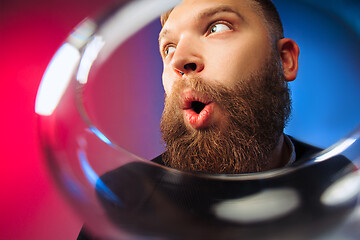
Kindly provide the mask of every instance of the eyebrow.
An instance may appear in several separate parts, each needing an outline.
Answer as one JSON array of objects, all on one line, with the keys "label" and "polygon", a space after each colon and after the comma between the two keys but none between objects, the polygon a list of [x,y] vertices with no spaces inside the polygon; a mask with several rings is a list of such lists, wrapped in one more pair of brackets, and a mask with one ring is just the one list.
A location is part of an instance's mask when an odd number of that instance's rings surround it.
[{"label": "eyebrow", "polygon": [[[229,6],[225,5],[224,5],[222,6],[221,6],[209,8],[206,9],[201,12],[200,13],[197,17],[200,20],[204,19],[209,18],[219,13],[221,13],[226,12],[235,14],[240,18],[243,20],[244,20],[244,18],[240,13]],[[159,39],[158,40],[160,45],[161,40],[165,37],[165,35],[169,34],[170,30],[166,29],[163,28],[160,33],[159,35]]]},{"label": "eyebrow", "polygon": [[240,13],[229,6],[225,5],[224,5],[213,8],[210,8],[206,9],[199,14],[199,19],[209,18],[210,17],[217,14],[218,13],[227,12],[236,14],[239,18],[244,19],[242,15]]}]

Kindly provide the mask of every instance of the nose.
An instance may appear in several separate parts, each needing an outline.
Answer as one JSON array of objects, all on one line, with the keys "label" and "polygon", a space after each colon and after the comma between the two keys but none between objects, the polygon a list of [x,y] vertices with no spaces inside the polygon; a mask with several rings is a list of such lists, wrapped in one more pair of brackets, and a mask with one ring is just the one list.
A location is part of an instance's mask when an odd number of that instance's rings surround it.
[{"label": "nose", "polygon": [[197,73],[201,72],[204,68],[204,62],[201,53],[201,46],[195,43],[191,38],[186,38],[188,39],[183,38],[182,40],[178,42],[174,55],[172,59],[172,66],[175,72],[181,75],[188,75]]}]

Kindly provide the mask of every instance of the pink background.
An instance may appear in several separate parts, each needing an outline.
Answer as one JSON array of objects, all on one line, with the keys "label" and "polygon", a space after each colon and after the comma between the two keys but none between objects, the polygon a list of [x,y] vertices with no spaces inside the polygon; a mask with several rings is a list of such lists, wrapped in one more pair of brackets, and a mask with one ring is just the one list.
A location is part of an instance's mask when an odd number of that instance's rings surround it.
[{"label": "pink background", "polygon": [[[46,169],[37,141],[36,118],[34,106],[37,89],[46,68],[53,55],[74,27],[87,16],[97,13],[117,0],[0,0],[0,99],[1,111],[0,124],[2,131],[0,141],[0,181],[1,185],[0,196],[0,239],[75,239],[83,223],[65,202],[57,191]],[[280,14],[284,21],[288,36],[297,40],[301,47],[300,70],[298,79],[290,85],[293,91],[294,107],[293,118],[286,132],[309,143],[325,147],[346,134],[358,124],[359,80],[359,52],[358,35],[330,12],[309,10],[309,6],[297,3],[288,12],[279,6]],[[351,10],[358,16],[358,10],[350,5],[344,5],[342,9],[336,5],[326,4],[326,8]],[[147,103],[157,107],[162,100],[162,90],[160,84],[155,95],[160,97],[155,103]],[[153,146],[149,145],[144,154],[145,157],[153,157]],[[333,1],[341,5],[347,1]],[[152,69],[162,70],[155,65]],[[149,77],[154,73],[147,70]],[[161,115],[161,107],[156,114]],[[140,129],[138,134],[142,134],[144,130]]]},{"label": "pink background", "polygon": [[45,70],[53,55],[72,29],[76,25],[87,16],[98,12],[116,0],[31,0],[6,0],[0,2],[0,99],[1,109],[0,126],[2,126],[2,132],[0,140],[1,166],[0,180],[1,184],[0,197],[0,239],[75,239],[81,227],[82,222],[65,202],[55,188],[46,171],[37,141],[36,118],[34,111],[34,104],[38,86]]}]

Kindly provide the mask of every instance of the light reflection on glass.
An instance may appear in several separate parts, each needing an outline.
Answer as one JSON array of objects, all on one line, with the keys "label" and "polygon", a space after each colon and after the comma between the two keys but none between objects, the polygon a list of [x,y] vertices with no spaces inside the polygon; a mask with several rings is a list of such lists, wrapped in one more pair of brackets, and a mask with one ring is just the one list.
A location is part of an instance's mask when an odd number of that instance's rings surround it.
[{"label": "light reflection on glass", "polygon": [[[320,232],[325,232],[342,221],[353,208],[353,202],[360,190],[359,172],[352,173],[350,169],[330,168],[339,159],[330,159],[359,144],[359,135],[349,137],[314,157],[305,159],[311,163],[263,173],[234,176],[209,176],[189,174],[148,162],[119,148],[113,136],[92,121],[83,102],[87,100],[82,92],[94,79],[88,77],[93,66],[104,63],[114,50],[149,21],[158,17],[160,11],[164,11],[177,1],[153,1],[134,1],[120,9],[106,21],[96,23],[88,19],[74,31],[60,50],[69,48],[70,53],[74,55],[70,62],[62,53],[59,61],[56,55],[53,60],[60,66],[64,63],[70,69],[66,76],[56,80],[65,86],[55,88],[58,98],[49,110],[43,110],[39,107],[37,113],[43,116],[51,114],[63,94],[63,90],[69,86],[75,86],[77,91],[71,91],[60,111],[48,118],[41,118],[44,149],[53,153],[54,158],[50,160],[56,176],[65,176],[68,170],[74,176],[79,177],[79,184],[70,182],[70,178],[60,180],[70,198],[74,198],[73,205],[80,209],[85,221],[93,225],[93,230],[98,231],[106,237],[110,237],[108,229],[121,231],[120,237],[123,231],[132,231],[140,237],[156,236],[163,234],[168,237],[178,236],[185,230],[192,233],[204,233],[198,229],[204,227],[211,232],[212,225],[221,235],[226,226],[225,234],[234,235],[251,224],[265,223],[273,224],[271,228],[260,226],[260,230],[277,234],[277,229],[283,230],[283,224],[287,224],[289,237],[302,234],[302,229],[299,225],[307,227],[311,231],[323,227]],[[53,84],[54,78],[62,68],[49,66],[49,71],[44,75],[43,84]],[[65,110],[72,104],[76,104],[76,110],[70,113]],[[76,79],[72,75],[82,55]],[[45,104],[42,95],[39,90],[38,101]],[[49,88],[41,87],[49,95],[54,95]],[[168,227],[175,227],[173,232],[164,232]],[[343,203],[350,203],[342,208],[336,208]],[[104,76],[100,76],[100,85],[104,83]],[[67,84],[70,79],[75,80],[73,85]],[[130,123],[127,127],[131,130],[135,126]],[[333,220],[333,225],[327,225],[329,219]],[[75,146],[73,139],[80,139]],[[359,157],[358,149],[354,154]],[[70,128],[75,124],[80,127]],[[84,198],[78,198],[80,193]],[[288,224],[288,219],[294,220]],[[231,224],[237,225],[232,229]],[[90,204],[85,206],[84,201]],[[118,89],[124,91],[128,89]]]},{"label": "light reflection on glass", "polygon": [[88,44],[81,59],[79,67],[77,74],[77,80],[82,84],[86,84],[90,70],[91,67],[94,61],[97,57],[101,49],[104,45],[105,43],[102,38],[101,36],[95,36]]},{"label": "light reflection on glass", "polygon": [[64,43],[59,49],[54,56],[47,68],[42,79],[38,92],[36,100],[35,108],[35,112],[40,115],[47,116],[51,115],[57,106],[66,89],[77,66],[80,59],[80,53],[75,47],[68,43]]},{"label": "light reflection on glass", "polygon": [[241,223],[251,223],[262,222],[276,219],[282,217],[296,209],[300,204],[300,199],[297,192],[293,189],[289,188],[282,188],[280,189],[268,189],[256,194],[237,199],[228,200],[221,202],[214,206],[214,212],[218,217],[223,219]]},{"label": "light reflection on glass", "polygon": [[96,29],[97,25],[94,21],[90,19],[86,19],[80,24],[75,29],[68,38],[68,42],[72,44],[74,46],[79,49],[83,47],[87,42],[89,39],[93,34]]},{"label": "light reflection on glass", "polygon": [[359,171],[354,172],[349,174],[337,181],[326,190],[321,197],[321,202],[326,205],[330,206],[334,206],[343,204],[355,198],[356,198],[360,191],[360,175]]},{"label": "light reflection on glass", "polygon": [[[326,149],[317,154],[316,155],[314,161],[316,162],[320,162],[333,157],[340,154],[343,154],[343,152],[349,149],[355,144],[359,145],[360,137],[360,124],[355,130],[346,137],[345,138],[338,141],[338,142]],[[351,159],[354,160],[356,159]]]},{"label": "light reflection on glass", "polygon": [[86,154],[83,150],[79,149],[78,152],[78,156],[84,173],[90,184],[103,196],[114,203],[121,204],[121,202],[117,196],[105,185],[93,169],[87,160]]}]

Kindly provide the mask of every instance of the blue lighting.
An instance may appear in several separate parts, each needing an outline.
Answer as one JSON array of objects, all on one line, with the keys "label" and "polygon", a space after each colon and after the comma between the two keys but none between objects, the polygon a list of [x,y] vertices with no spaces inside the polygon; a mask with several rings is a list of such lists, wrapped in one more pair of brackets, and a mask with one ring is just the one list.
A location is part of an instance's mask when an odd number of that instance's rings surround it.
[{"label": "blue lighting", "polygon": [[319,0],[315,1],[311,0],[303,0],[303,1],[308,3],[311,5],[324,9],[329,12],[335,15],[336,15],[353,28],[357,33],[360,38],[360,1],[356,0]]},{"label": "blue lighting", "polygon": [[360,87],[359,77],[360,73],[359,65],[360,61],[360,1],[348,0],[313,1],[307,0],[288,1],[284,0],[274,0],[284,24],[285,36],[294,39],[300,46],[299,70],[297,79],[289,84],[292,93],[293,105],[292,117],[284,132],[307,143],[323,148],[326,148],[345,136],[359,124],[360,110],[357,105],[360,101],[359,91]]},{"label": "blue lighting", "polygon": [[95,134],[100,140],[111,146],[113,146],[112,142],[101,132],[95,127],[93,125],[89,130]]},{"label": "blue lighting", "polygon": [[119,204],[117,205],[122,205],[122,201],[107,187],[95,172],[90,165],[88,161],[85,152],[79,148],[78,152],[78,156],[80,160],[81,166],[87,179],[88,179],[89,183],[95,187],[97,192],[102,196],[113,202]]}]

